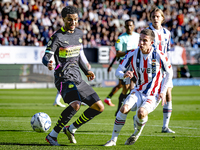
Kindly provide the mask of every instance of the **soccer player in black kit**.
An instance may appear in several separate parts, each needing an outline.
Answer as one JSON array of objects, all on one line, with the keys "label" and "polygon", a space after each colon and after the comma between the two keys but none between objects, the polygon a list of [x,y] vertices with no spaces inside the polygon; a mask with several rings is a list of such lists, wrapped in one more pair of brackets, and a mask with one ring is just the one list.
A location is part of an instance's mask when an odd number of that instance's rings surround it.
[{"label": "soccer player in black kit", "polygon": [[[102,102],[97,94],[82,78],[79,70],[79,66],[89,80],[93,80],[95,78],[95,74],[92,71],[88,70],[80,57],[80,53],[83,53],[82,38],[83,32],[75,27],[78,23],[78,9],[73,6],[67,6],[63,8],[61,14],[64,22],[64,26],[56,32],[52,36],[48,44],[42,61],[44,65],[48,67],[49,71],[54,69],[55,85],[60,92],[65,103],[68,103],[69,105],[61,114],[55,126],[51,132],[46,136],[46,141],[50,143],[50,145],[59,146],[57,139],[59,133],[63,128],[63,131],[67,136],[71,143],[76,143],[76,140],[74,136],[75,131],[81,126],[99,114],[104,111],[104,106]],[[85,110],[77,120],[68,127],[64,127],[76,113],[80,109],[81,101],[87,104],[89,108]],[[56,66],[53,69],[53,64],[50,60],[52,56],[54,57]]]}]

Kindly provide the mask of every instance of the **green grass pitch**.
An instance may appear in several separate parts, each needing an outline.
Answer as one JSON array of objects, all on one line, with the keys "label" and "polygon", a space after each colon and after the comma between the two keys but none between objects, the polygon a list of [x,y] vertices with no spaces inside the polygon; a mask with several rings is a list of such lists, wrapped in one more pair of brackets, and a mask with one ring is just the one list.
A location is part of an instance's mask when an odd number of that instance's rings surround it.
[{"label": "green grass pitch", "polygon": [[[133,122],[132,118],[135,112],[129,112],[125,125],[122,129],[118,138],[117,146],[113,147],[103,147],[102,145],[106,143],[111,137],[115,116],[114,116],[117,106],[111,107],[105,104],[105,108],[104,112],[89,122],[78,129],[75,135],[77,142],[75,145],[69,142],[66,136],[61,132],[58,137],[58,142],[63,146],[55,147],[50,146],[45,140],[46,135],[52,130],[60,114],[63,110],[63,108],[53,106],[54,99],[56,95],[56,89],[0,89],[0,149],[17,149],[21,150],[26,149],[41,150],[48,149],[60,149],[71,150],[75,149],[82,150],[95,150],[114,149],[124,150],[128,149],[147,150],[173,150],[178,149],[193,150],[200,149],[200,87],[196,86],[186,86],[184,87],[174,87],[172,92],[173,108],[171,119],[169,126],[172,129],[177,133],[173,134],[167,134],[161,133],[163,115],[162,112],[162,107],[160,104],[156,110],[149,115],[149,119],[139,139],[134,145],[128,146],[124,145],[125,141],[133,132]],[[31,117],[38,112],[45,112],[51,117],[52,123],[50,130],[45,133],[38,133],[32,130],[30,123]],[[111,88],[94,88],[99,95],[102,101],[104,100],[107,95],[111,90]],[[68,124],[69,125],[78,118],[83,111],[89,107],[87,106],[81,106],[81,108]],[[119,90],[112,98],[112,102],[117,105],[120,92]]]}]

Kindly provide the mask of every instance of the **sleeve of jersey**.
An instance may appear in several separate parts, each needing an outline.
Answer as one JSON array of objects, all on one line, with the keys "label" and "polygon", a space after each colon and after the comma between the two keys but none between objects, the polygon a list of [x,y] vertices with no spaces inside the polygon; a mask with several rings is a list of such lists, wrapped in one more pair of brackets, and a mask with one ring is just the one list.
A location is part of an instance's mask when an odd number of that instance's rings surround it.
[{"label": "sleeve of jersey", "polygon": [[82,59],[81,58],[80,54],[79,57],[79,66],[86,76],[87,74],[88,76],[88,71],[89,71],[85,65]]},{"label": "sleeve of jersey", "polygon": [[115,44],[115,47],[116,51],[122,51],[123,47],[122,42],[123,44],[122,38],[118,37],[118,39]]},{"label": "sleeve of jersey", "polygon": [[45,51],[45,53],[42,59],[42,62],[46,67],[51,58],[54,54],[58,46],[58,39],[54,34],[50,39],[48,43],[47,42],[47,47]]},{"label": "sleeve of jersey", "polygon": [[173,72],[172,67],[166,55],[162,55],[161,57],[162,69],[166,72],[166,76],[165,76],[161,90],[161,94],[162,93],[166,94],[168,86],[169,86],[169,82],[171,81],[173,76]]},{"label": "sleeve of jersey", "polygon": [[85,55],[83,50],[83,46],[82,47],[81,45],[80,56],[84,64],[88,64],[88,61]]},{"label": "sleeve of jersey", "polygon": [[129,58],[131,57],[131,53],[127,53],[129,54],[126,54],[124,58],[116,70],[115,75],[116,77],[120,79],[124,79],[124,72],[129,65],[130,63],[130,59]]}]

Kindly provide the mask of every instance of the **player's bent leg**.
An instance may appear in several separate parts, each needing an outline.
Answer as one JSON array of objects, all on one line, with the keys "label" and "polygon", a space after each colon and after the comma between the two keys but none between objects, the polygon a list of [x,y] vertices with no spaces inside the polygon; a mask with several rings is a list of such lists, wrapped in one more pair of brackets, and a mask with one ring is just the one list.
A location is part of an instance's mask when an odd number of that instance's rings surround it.
[{"label": "player's bent leg", "polygon": [[117,141],[118,136],[123,126],[124,126],[127,115],[130,111],[133,106],[135,106],[135,105],[137,101],[137,96],[134,95],[136,94],[130,94],[125,100],[123,105],[118,112],[116,116],[115,122],[114,125],[111,139],[103,146],[115,146]]},{"label": "player's bent leg", "polygon": [[129,86],[131,85],[123,85],[122,93],[120,94],[119,98],[117,112],[116,110],[115,116],[116,116],[123,103],[124,100],[126,99],[127,95],[126,95],[129,89]]},{"label": "player's bent leg", "polygon": [[[115,121],[114,125],[111,139],[105,144],[103,145],[106,146],[115,146],[117,141],[118,136],[123,126],[124,126],[127,115],[128,114],[125,114],[120,111],[118,111]],[[122,107],[121,110],[123,107],[122,105]]]},{"label": "player's bent leg", "polygon": [[145,125],[148,120],[148,113],[146,109],[142,107],[141,106],[134,117],[135,130],[133,134],[126,140],[125,145],[131,145],[135,143],[138,139],[141,134],[142,131]]},{"label": "player's bent leg", "polygon": [[166,104],[164,104],[163,109],[163,124],[162,131],[160,132],[165,133],[176,133],[168,127],[172,111],[172,95],[171,93],[172,89],[170,86],[167,90],[166,97]]},{"label": "player's bent leg", "polygon": [[104,106],[101,100],[99,100],[99,98],[97,94],[95,93],[91,95],[86,98],[90,101],[96,101],[96,102],[92,104],[89,108],[84,111],[78,119],[74,122],[66,129],[64,131],[70,140],[71,143],[76,143],[76,141],[74,135],[77,129],[84,124],[91,120],[96,116],[100,114],[104,110]]},{"label": "player's bent leg", "polygon": [[70,105],[62,112],[55,126],[51,132],[47,135],[46,140],[49,144],[50,142],[50,145],[56,146],[60,145],[57,142],[57,137],[60,131],[61,131],[65,124],[67,124],[70,120],[76,113],[80,107],[77,105],[80,105],[80,101],[77,101],[73,102],[74,106],[78,106],[76,107],[75,108],[75,109]]}]

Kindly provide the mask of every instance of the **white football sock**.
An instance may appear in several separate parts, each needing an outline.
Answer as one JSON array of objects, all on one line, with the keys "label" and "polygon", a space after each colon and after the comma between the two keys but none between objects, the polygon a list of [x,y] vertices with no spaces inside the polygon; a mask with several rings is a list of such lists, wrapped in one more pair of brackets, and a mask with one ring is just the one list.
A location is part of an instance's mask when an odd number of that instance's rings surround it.
[{"label": "white football sock", "polygon": [[113,129],[112,136],[111,140],[112,140],[116,142],[117,142],[117,139],[120,132],[125,123],[125,122],[127,115],[128,114],[124,114],[120,112],[122,111],[118,111],[115,121]]},{"label": "white football sock", "polygon": [[140,135],[145,125],[148,120],[148,116],[144,117],[146,118],[140,119],[139,120],[137,113],[136,114],[136,118],[135,116],[136,122],[136,129],[134,133],[136,136],[139,132]]},{"label": "white football sock", "polygon": [[69,131],[74,134],[76,131],[77,129],[72,123],[69,127]]},{"label": "white football sock", "polygon": [[52,137],[56,137],[57,139],[58,134],[54,129],[48,134]]},{"label": "white football sock", "polygon": [[163,128],[168,127],[171,115],[172,109],[172,101],[168,102],[166,103],[168,104],[164,104],[163,109]]},{"label": "white football sock", "polygon": [[53,103],[58,104],[56,103],[60,102],[61,96],[59,92],[58,91],[55,99],[55,102]]}]

